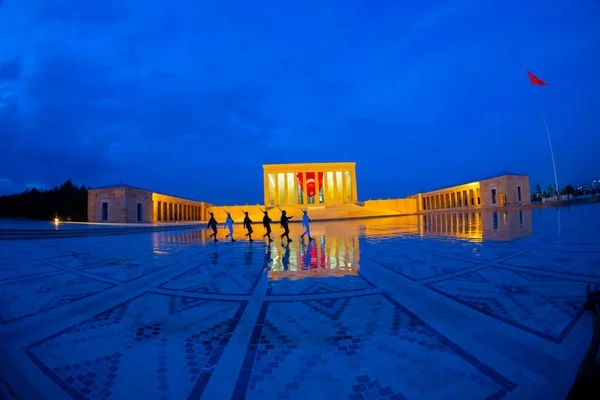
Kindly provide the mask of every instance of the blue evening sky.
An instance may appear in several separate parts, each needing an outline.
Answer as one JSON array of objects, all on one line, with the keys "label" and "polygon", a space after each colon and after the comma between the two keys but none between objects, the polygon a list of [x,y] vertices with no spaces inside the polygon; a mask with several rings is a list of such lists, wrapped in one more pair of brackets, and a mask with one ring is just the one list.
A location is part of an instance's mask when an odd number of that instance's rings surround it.
[{"label": "blue evening sky", "polygon": [[[0,0],[0,195],[31,187],[48,188],[70,178],[77,184],[99,186],[122,181],[139,187],[221,204],[263,202],[262,164],[331,161],[357,161],[358,199],[398,197],[474,180],[504,171],[529,174],[533,185],[553,182],[551,159],[536,92],[543,104],[554,145],[560,185],[600,178],[600,3],[596,0],[567,1],[515,0],[489,2],[473,0],[422,1],[324,0],[167,0]],[[546,87],[530,86],[524,66],[550,85]]]}]

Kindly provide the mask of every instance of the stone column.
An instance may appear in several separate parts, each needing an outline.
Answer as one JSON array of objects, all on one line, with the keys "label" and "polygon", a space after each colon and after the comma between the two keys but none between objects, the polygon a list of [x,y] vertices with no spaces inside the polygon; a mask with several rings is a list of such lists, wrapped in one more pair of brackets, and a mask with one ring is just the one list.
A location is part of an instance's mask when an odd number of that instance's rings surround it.
[{"label": "stone column", "polygon": [[347,203],[348,192],[349,188],[347,188],[346,173],[346,171],[342,171],[342,195],[343,203]]},{"label": "stone column", "polygon": [[287,172],[285,173],[284,174],[284,192],[285,204],[289,204],[290,200],[289,198],[288,181],[288,176]]},{"label": "stone column", "polygon": [[328,172],[324,170],[322,173],[323,173],[323,186],[322,184],[323,190],[323,203],[325,204],[329,203],[328,192],[327,173]]},{"label": "stone column", "polygon": [[354,169],[350,172],[352,187],[352,202],[356,202],[358,201],[357,190],[356,177],[356,173]]},{"label": "stone column", "polygon": [[274,191],[275,199],[272,199],[275,206],[279,204],[279,187],[278,172],[274,174]]},{"label": "stone column", "polygon": [[263,176],[264,182],[263,180],[264,189],[263,187],[264,193],[264,202],[265,206],[269,205],[270,204],[269,197],[269,192],[268,177],[268,173],[265,171],[263,171]]}]

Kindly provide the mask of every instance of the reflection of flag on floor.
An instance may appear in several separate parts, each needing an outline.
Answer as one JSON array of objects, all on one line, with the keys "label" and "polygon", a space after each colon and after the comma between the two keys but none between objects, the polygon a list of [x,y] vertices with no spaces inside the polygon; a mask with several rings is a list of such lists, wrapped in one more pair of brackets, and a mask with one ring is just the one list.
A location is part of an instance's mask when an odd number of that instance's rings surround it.
[{"label": "reflection of flag on floor", "polygon": [[548,84],[542,80],[535,76],[535,75],[528,71],[526,71],[530,80],[531,84],[535,84],[543,86],[548,86]]}]

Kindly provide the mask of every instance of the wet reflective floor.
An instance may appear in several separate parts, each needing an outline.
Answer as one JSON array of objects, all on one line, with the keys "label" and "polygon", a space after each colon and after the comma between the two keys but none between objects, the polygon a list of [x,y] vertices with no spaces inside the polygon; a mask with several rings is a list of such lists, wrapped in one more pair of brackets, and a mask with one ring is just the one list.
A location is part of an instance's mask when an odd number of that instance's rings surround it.
[{"label": "wet reflective floor", "polygon": [[0,374],[14,395],[21,399],[129,399],[133,398],[166,399],[493,399],[565,398],[592,334],[591,316],[582,313],[586,286],[600,284],[600,206],[591,205],[568,208],[432,214],[421,216],[318,223],[312,224],[313,241],[300,240],[301,226],[291,224],[291,244],[279,238],[280,228],[273,224],[275,242],[262,241],[263,228],[255,223],[255,242],[246,241],[241,226],[235,226],[236,243],[226,241],[220,229],[218,243],[212,241],[205,230],[192,227],[155,231],[136,229],[127,233],[70,227],[65,237],[3,231],[0,249]]}]

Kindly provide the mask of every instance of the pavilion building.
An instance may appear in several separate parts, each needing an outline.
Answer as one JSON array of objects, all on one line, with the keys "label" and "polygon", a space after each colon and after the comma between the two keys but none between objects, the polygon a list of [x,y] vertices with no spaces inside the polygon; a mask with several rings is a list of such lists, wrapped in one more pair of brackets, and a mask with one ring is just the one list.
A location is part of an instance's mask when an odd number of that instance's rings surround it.
[{"label": "pavilion building", "polygon": [[206,221],[210,204],[203,202],[176,197],[119,183],[88,190],[88,222],[126,223],[179,222]]},{"label": "pavilion building", "polygon": [[312,220],[326,220],[392,216],[477,209],[490,209],[507,206],[529,204],[531,200],[529,176],[518,174],[505,174],[460,185],[418,194],[403,198],[358,201],[355,162],[336,162],[331,163],[279,164],[263,165],[264,191],[264,204],[217,206],[204,202],[167,195],[122,184],[112,185],[88,190],[88,221],[118,223],[149,222],[207,221],[209,213],[213,212],[217,221],[224,221],[229,212],[234,222],[242,222],[246,212],[253,221],[262,221],[263,211],[275,210],[275,215],[284,207],[288,215],[297,217],[291,222],[298,221],[303,211],[309,209]]},{"label": "pavilion building", "polygon": [[409,196],[417,202],[417,212],[438,211],[445,211],[452,209],[491,208],[527,204],[531,203],[531,197],[529,179],[527,175],[517,174],[505,174],[498,176],[486,178],[478,181]]},{"label": "pavilion building", "polygon": [[357,192],[355,162],[340,162],[335,163],[287,164],[279,164],[263,165],[264,179],[264,204],[268,206],[287,205],[310,205],[352,203],[357,202]]}]

